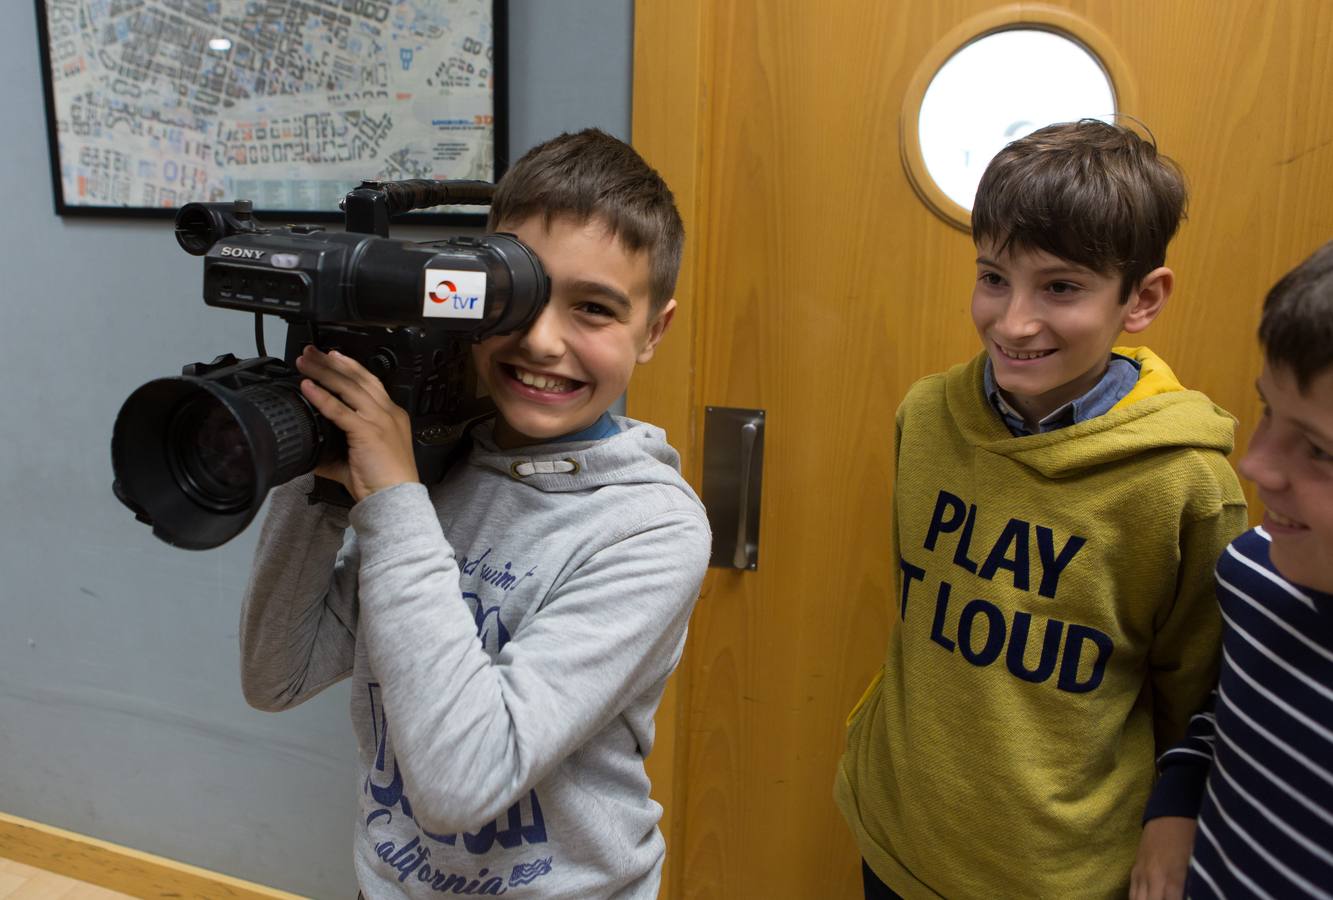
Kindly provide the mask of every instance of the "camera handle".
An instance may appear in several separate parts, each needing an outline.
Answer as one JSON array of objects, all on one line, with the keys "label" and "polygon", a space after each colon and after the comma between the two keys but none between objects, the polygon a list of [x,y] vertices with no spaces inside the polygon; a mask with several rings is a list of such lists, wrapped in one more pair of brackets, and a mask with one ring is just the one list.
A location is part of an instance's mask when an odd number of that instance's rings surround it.
[{"label": "camera handle", "polygon": [[401,213],[448,204],[467,205],[489,205],[495,189],[494,183],[478,181],[413,179],[396,182],[363,181],[360,186],[347,194],[340,203],[345,215],[345,231],[387,237],[390,217]]}]

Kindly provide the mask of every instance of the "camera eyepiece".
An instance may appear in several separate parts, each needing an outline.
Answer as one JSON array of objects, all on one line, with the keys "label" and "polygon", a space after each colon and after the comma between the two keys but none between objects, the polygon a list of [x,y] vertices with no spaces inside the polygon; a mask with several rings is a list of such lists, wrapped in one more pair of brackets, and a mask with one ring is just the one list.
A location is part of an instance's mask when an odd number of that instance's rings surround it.
[{"label": "camera eyepiece", "polygon": [[180,209],[175,220],[175,234],[178,244],[190,255],[203,256],[220,239],[239,233],[253,233],[259,229],[252,217],[253,206],[250,200],[237,200],[227,203],[215,203],[197,202],[187,204]]}]

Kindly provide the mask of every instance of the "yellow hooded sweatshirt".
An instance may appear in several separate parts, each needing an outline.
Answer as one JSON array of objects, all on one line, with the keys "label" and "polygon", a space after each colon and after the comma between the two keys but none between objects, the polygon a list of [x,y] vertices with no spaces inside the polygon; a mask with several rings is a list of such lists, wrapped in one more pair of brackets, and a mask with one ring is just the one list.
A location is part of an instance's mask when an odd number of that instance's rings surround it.
[{"label": "yellow hooded sweatshirt", "polygon": [[1188,717],[1204,703],[1215,680],[1221,633],[1211,569],[1228,542],[1246,528],[1245,500],[1225,457],[1233,448],[1234,419],[1199,392],[1184,390],[1164,362],[1144,348],[1115,349],[1141,363],[1140,380],[1132,392],[1107,414],[1045,434],[1014,438],[982,394],[985,355],[914,384],[897,413],[893,550],[899,561],[891,633],[882,669],[850,716],[846,750],[838,772],[834,795],[870,868],[905,898],[1125,897],[1157,754],[1182,737]]}]

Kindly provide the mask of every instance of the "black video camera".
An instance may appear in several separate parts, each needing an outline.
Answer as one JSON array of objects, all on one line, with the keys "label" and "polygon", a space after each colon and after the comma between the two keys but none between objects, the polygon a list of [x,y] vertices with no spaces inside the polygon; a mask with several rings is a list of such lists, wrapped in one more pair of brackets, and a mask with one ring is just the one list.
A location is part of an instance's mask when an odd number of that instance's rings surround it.
[{"label": "black video camera", "polygon": [[[446,204],[487,204],[495,187],[490,182],[418,181],[364,184],[344,197],[345,232],[327,232],[315,226],[264,227],[254,219],[249,201],[187,204],[176,215],[176,240],[188,253],[204,256],[204,303],[254,313],[259,356],[241,360],[230,354],[185,366],[181,376],[154,380],[137,389],[123,404],[113,427],[114,494],[166,543],[189,549],[209,549],[223,544],[247,527],[270,490],[346,452],[345,435],[304,399],[294,362],[307,344],[340,352],[360,362],[384,383],[390,397],[410,414],[418,473],[424,484],[438,481],[469,427],[495,410],[479,387],[470,354],[471,343],[528,327],[549,298],[549,281],[535,253],[511,234],[490,234],[419,243],[389,239],[388,221],[396,213]],[[283,360],[267,356],[263,348],[262,316],[278,315],[289,323]]]}]

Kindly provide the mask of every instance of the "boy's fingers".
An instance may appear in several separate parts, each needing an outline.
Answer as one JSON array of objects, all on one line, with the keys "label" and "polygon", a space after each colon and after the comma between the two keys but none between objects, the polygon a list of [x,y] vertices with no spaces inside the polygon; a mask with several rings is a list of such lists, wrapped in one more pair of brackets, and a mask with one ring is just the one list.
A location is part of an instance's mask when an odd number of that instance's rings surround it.
[{"label": "boy's fingers", "polygon": [[379,382],[363,365],[353,358],[344,355],[335,350],[325,354],[313,348],[306,348],[313,351],[310,356],[323,362],[331,369],[357,382],[368,386]]},{"label": "boy's fingers", "polygon": [[319,387],[332,398],[351,410],[366,408],[370,403],[370,399],[356,383],[333,370],[306,363],[302,360],[298,364],[298,368],[305,378]]},{"label": "boy's fingers", "polygon": [[345,432],[363,421],[356,411],[335,395],[312,379],[307,378],[302,380],[300,387],[303,394],[321,414]]},{"label": "boy's fingers", "polygon": [[[372,401],[358,403],[357,397],[368,399],[366,393],[353,385],[348,387],[345,394],[338,394],[311,378],[305,378],[301,383],[302,392],[318,411],[346,433],[376,433],[385,434],[406,425],[400,425],[400,420],[408,420],[407,413],[395,404],[389,403],[383,406]],[[353,395],[350,403],[348,393]]]},{"label": "boy's fingers", "polygon": [[388,397],[380,381],[354,361],[347,357],[305,353],[297,361],[298,370],[332,394],[336,395],[348,407],[359,412],[370,412],[385,408]]},{"label": "boy's fingers", "polygon": [[325,353],[311,345],[307,345],[298,359],[298,363],[324,371],[334,373],[367,387],[380,384],[379,380],[374,376],[358,361],[335,350]]}]

